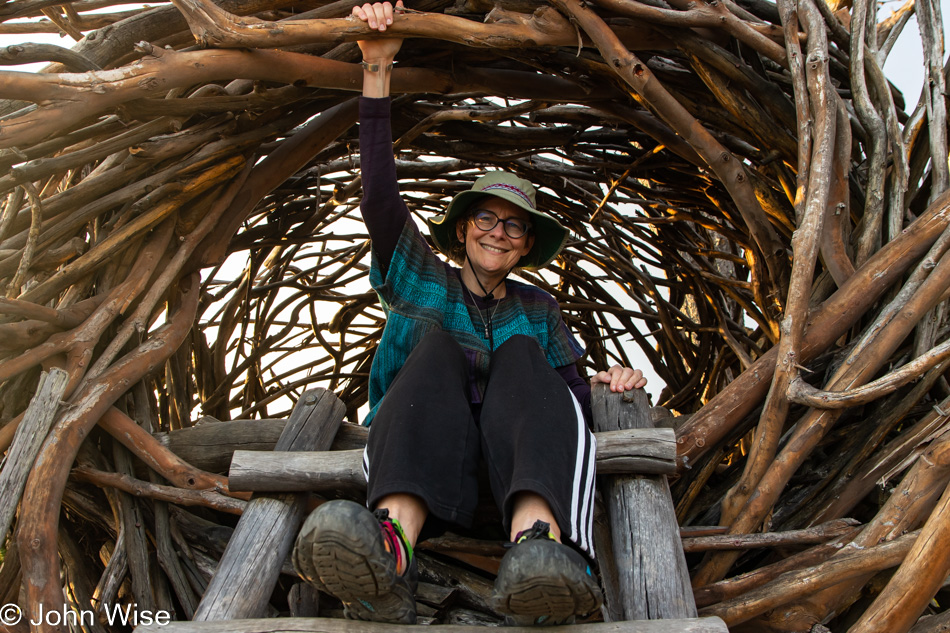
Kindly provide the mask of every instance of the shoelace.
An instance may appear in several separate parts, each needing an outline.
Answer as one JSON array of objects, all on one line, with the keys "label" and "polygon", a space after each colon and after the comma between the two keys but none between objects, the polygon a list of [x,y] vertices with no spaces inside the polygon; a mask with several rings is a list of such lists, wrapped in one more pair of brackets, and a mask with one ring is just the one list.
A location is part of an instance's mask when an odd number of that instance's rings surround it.
[{"label": "shoelace", "polygon": [[527,540],[534,540],[538,539],[545,540],[557,541],[552,531],[551,532],[549,523],[539,520],[537,520],[531,528],[518,532],[513,543],[507,545],[512,546]]},{"label": "shoelace", "polygon": [[[548,540],[558,542],[551,530],[548,523],[540,520],[536,520],[535,524],[530,528],[517,533],[514,542],[504,544],[506,548],[510,548],[525,541],[532,540]],[[588,577],[593,575],[590,565],[585,563],[585,570]],[[535,623],[540,625],[540,622]]]},{"label": "shoelace", "polygon": [[374,511],[384,538],[384,544],[387,550],[394,555],[397,564],[396,569],[397,574],[402,575],[408,570],[413,554],[413,550],[398,520],[388,516],[388,510],[384,508]]}]

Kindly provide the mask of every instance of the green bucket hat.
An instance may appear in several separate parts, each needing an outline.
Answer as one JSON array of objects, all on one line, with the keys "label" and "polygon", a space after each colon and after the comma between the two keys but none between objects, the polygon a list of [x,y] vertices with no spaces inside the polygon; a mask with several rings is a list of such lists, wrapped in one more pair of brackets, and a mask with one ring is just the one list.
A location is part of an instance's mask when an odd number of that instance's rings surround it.
[{"label": "green bucket hat", "polygon": [[530,182],[505,171],[491,171],[477,179],[471,189],[462,192],[455,196],[448,206],[446,212],[441,216],[427,220],[431,235],[436,248],[444,254],[450,254],[454,245],[458,243],[456,231],[456,222],[476,199],[489,195],[511,202],[529,213],[535,239],[531,250],[519,260],[517,267],[526,268],[542,268],[554,260],[565,244],[569,234],[568,230],[552,217],[536,209],[536,190]]}]

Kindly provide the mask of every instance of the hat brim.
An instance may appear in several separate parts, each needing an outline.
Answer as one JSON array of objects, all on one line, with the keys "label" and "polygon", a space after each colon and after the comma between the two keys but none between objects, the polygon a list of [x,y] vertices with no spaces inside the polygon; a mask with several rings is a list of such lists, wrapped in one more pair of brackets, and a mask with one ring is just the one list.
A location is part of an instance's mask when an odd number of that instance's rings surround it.
[{"label": "hat brim", "polygon": [[448,256],[459,242],[456,232],[456,222],[477,199],[489,196],[500,198],[514,204],[529,213],[532,225],[532,230],[535,240],[531,250],[518,261],[516,268],[542,268],[554,260],[566,244],[569,234],[568,230],[554,218],[533,208],[516,196],[504,192],[467,190],[456,195],[448,206],[444,215],[427,219],[433,242],[438,250]]}]

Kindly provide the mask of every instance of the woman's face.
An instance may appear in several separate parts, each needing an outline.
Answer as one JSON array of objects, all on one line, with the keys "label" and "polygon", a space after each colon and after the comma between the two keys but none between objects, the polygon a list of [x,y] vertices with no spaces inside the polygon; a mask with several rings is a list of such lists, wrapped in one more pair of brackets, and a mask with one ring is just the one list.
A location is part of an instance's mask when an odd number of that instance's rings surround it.
[{"label": "woman's face", "polygon": [[466,256],[474,272],[483,277],[488,277],[504,274],[514,268],[518,261],[531,250],[535,238],[531,230],[519,238],[512,238],[506,233],[504,225],[506,220],[515,220],[530,224],[530,214],[516,205],[500,198],[487,196],[476,201],[469,210],[470,215],[479,211],[489,211],[500,219],[492,229],[485,231],[476,226],[472,217],[465,222],[459,222],[456,226],[458,239],[465,244]]}]

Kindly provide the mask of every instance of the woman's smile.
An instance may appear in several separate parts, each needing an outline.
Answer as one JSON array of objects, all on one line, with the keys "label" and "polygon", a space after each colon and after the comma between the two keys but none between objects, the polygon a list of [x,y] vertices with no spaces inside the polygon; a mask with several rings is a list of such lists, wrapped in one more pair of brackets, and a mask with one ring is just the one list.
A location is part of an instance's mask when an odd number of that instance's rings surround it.
[{"label": "woman's smile", "polygon": [[481,242],[479,242],[480,246],[484,249],[491,253],[501,254],[505,254],[510,251],[510,249],[506,249]]}]

